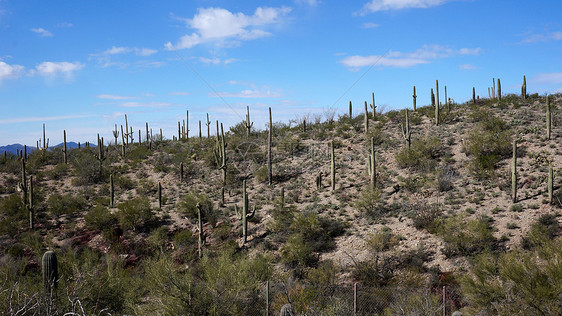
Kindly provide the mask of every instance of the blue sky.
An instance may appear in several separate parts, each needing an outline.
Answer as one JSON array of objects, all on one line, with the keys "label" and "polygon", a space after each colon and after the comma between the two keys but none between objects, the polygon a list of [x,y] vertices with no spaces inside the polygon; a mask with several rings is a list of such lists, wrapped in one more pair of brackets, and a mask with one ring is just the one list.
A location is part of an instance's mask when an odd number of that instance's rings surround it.
[{"label": "blue sky", "polygon": [[124,124],[123,114],[128,114],[129,122],[137,131],[148,121],[155,132],[161,128],[168,139],[177,133],[177,121],[184,119],[186,110],[190,111],[191,135],[195,134],[198,120],[204,120],[206,113],[229,126],[242,120],[248,104],[256,127],[265,129],[267,107],[272,106],[274,120],[287,122],[307,115],[311,118],[331,112],[346,113],[350,99],[357,114],[374,91],[378,107],[386,110],[412,107],[412,86],[416,84],[419,104],[429,104],[429,91],[439,79],[441,99],[446,84],[449,96],[458,102],[469,100],[473,85],[480,96],[486,96],[494,78],[501,78],[503,93],[519,93],[523,74],[527,76],[528,91],[543,93],[562,92],[562,1],[409,0],[333,1],[322,0],[268,1],[19,1],[0,0],[0,145],[19,143],[34,145],[41,135],[44,122],[51,145],[61,142],[64,128],[72,141],[94,141],[97,133],[111,140],[113,124]]}]

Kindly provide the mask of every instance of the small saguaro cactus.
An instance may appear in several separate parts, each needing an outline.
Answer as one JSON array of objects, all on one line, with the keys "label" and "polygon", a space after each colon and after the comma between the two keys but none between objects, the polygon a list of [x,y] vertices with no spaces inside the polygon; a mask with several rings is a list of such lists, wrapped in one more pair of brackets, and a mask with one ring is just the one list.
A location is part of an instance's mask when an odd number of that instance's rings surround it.
[{"label": "small saguaro cactus", "polygon": [[210,127],[211,121],[209,119],[209,115],[207,112],[206,115],[207,120],[205,124],[207,127],[207,138],[210,138]]},{"label": "small saguaro cactus", "polygon": [[523,79],[523,81],[521,89],[521,96],[525,101],[527,96],[526,89],[526,78],[524,74]]},{"label": "small saguaro cactus", "polygon": [[202,137],[202,129],[201,120],[199,120],[199,139],[203,138]]},{"label": "small saguaro cactus", "polygon": [[121,136],[122,140],[121,149],[121,153],[122,157],[125,157],[125,133],[123,133],[123,127],[121,124]]},{"label": "small saguaro cactus", "polygon": [[102,166],[103,168],[103,162],[105,159],[103,146],[103,138],[100,138],[98,133],[98,153],[96,156],[96,158],[99,162],[99,174],[101,175],[103,171]]},{"label": "small saguaro cactus", "polygon": [[406,140],[408,148],[410,148],[411,142],[411,133],[409,121],[409,111],[407,108],[405,112],[405,117],[406,119],[405,124],[403,124],[401,125],[402,129],[402,134],[404,139]]},{"label": "small saguaro cactus", "polygon": [[512,199],[513,203],[517,203],[517,142],[515,139],[513,142],[513,146],[512,167]]},{"label": "small saguaro cactus", "polygon": [[44,286],[46,293],[50,293],[54,290],[56,290],[57,285],[59,277],[58,276],[58,266],[56,253],[53,251],[46,251],[42,258],[42,274]]},{"label": "small saguaro cactus", "polygon": [[448,101],[447,92],[447,87],[445,84],[444,89],[444,97],[446,105],[447,111],[450,112],[450,102]]},{"label": "small saguaro cactus", "polygon": [[117,124],[115,124],[115,128],[112,132],[114,137],[115,145],[116,147],[118,143],[118,140],[119,132],[117,128]]},{"label": "small saguaro cactus", "polygon": [[439,111],[439,90],[438,80],[436,80],[436,84],[435,105],[435,125],[439,125],[439,119],[440,121],[439,114],[440,114]]},{"label": "small saguaro cactus", "polygon": [[34,225],[34,207],[33,198],[34,200],[33,191],[33,176],[30,176],[29,189],[29,202],[27,206],[27,208],[29,212],[29,219],[30,229],[33,229]]},{"label": "small saguaro cactus", "polygon": [[184,170],[184,166],[183,162],[180,162],[180,178],[179,176],[180,184],[183,180],[184,176],[183,174]]},{"label": "small saguaro cactus", "polygon": [[125,113],[124,117],[125,115],[125,134],[123,134],[123,130],[121,134],[125,136],[126,142],[127,147],[129,143],[129,138],[131,135],[129,134],[129,130],[127,116]]},{"label": "small saguaro cactus", "polygon": [[161,182],[158,182],[158,202],[159,208],[161,211],[162,207],[162,189]]},{"label": "small saguaro cactus", "polygon": [[548,194],[548,198],[549,204],[553,204],[553,190],[554,176],[553,167],[551,166],[549,166],[548,177],[547,190]]},{"label": "small saguaro cactus", "polygon": [[497,81],[497,95],[498,101],[501,101],[501,87],[500,78],[498,78]]},{"label": "small saguaro cactus", "polygon": [[177,138],[179,142],[182,138],[182,133],[181,124],[179,120],[178,123],[178,136]]},{"label": "small saguaro cactus", "polygon": [[146,146],[149,146],[150,140],[149,125],[147,121],[145,125],[146,127]]},{"label": "small saguaro cactus", "polygon": [[248,107],[247,105],[247,110],[245,126],[246,130],[246,134],[249,138],[251,131],[252,126],[253,128],[253,122],[250,121],[249,105]]},{"label": "small saguaro cactus", "polygon": [[334,144],[333,140],[331,141],[330,142],[331,161],[330,165],[331,167],[331,184],[332,190],[335,190],[336,184],[335,178],[336,168],[335,161]]},{"label": "small saguaro cactus", "polygon": [[369,127],[368,112],[367,101],[365,101],[364,106],[365,110],[364,121],[364,132],[366,136],[368,133]]},{"label": "small saguaro cactus", "polygon": [[551,138],[551,112],[550,99],[548,95],[546,97],[546,129],[547,139],[550,140]]},{"label": "small saguaro cactus", "polygon": [[476,104],[476,98],[475,87],[473,87],[472,90],[472,103],[475,104]]},{"label": "small saguaro cactus", "polygon": [[114,177],[112,173],[110,176],[110,207],[114,207]]},{"label": "small saguaro cactus", "polygon": [[352,116],[352,102],[350,99],[349,104],[349,117],[351,120]]},{"label": "small saguaro cactus", "polygon": [[417,87],[413,86],[413,96],[412,94],[413,100],[413,110],[416,111],[416,99],[417,97],[416,92],[416,88]]},{"label": "small saguaro cactus", "polygon": [[66,132],[67,131],[63,130],[63,150],[62,148],[63,154],[63,161],[66,165],[67,161],[67,147],[66,136]]},{"label": "small saguaro cactus", "polygon": [[377,119],[376,118],[376,109],[375,100],[374,91],[372,94],[372,104],[370,104],[371,109],[372,108],[373,113],[372,117],[373,115],[373,120]]},{"label": "small saguaro cactus", "polygon": [[243,235],[242,244],[245,244],[247,241],[247,220],[253,218],[255,214],[255,205],[253,208],[252,213],[248,214],[249,206],[248,196],[246,190],[246,180],[243,180],[243,205],[242,209],[243,209],[241,217],[242,223],[242,233]]},{"label": "small saguaro cactus", "polygon": [[371,137],[370,152],[368,163],[368,174],[370,177],[370,184],[373,189],[375,188],[376,184],[376,171],[375,146],[374,137]]},{"label": "small saguaro cactus", "polygon": [[47,149],[48,149],[49,145],[49,139],[46,139],[45,126],[45,124],[43,124],[43,131],[42,146],[40,146],[41,141],[38,141],[37,148],[38,150],[42,151],[42,155],[44,156]]},{"label": "small saguaro cactus", "polygon": [[272,179],[273,181],[272,174],[272,148],[271,150],[272,144],[272,130],[273,126],[272,121],[271,107],[269,107],[269,116],[268,137],[268,154],[267,158],[268,174],[268,184],[272,186]]}]

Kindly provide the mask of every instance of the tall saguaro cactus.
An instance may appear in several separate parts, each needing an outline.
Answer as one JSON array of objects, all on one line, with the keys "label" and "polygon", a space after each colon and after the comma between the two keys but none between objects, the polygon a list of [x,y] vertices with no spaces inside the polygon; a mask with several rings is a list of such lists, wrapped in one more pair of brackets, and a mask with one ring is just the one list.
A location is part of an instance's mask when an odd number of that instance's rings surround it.
[{"label": "tall saguaro cactus", "polygon": [[268,184],[272,186],[272,148],[271,150],[272,144],[272,130],[273,126],[272,121],[271,107],[269,107],[269,120],[268,141],[268,154],[267,158],[268,174]]},{"label": "tall saguaro cactus", "polygon": [[42,275],[44,286],[46,293],[50,293],[56,289],[58,281],[58,265],[56,253],[53,251],[48,251],[43,254],[42,260]]},{"label": "tall saguaro cactus", "polygon": [[517,142],[515,139],[513,142],[513,146],[512,167],[512,199],[513,203],[517,203]]},{"label": "tall saguaro cactus", "polygon": [[[103,169],[103,161],[105,160],[104,151],[103,138],[100,139],[99,134],[98,135],[98,153],[96,157],[96,158],[99,162],[99,174],[102,175]],[[140,129],[139,132],[140,134]]]},{"label": "tall saguaro cactus", "polygon": [[247,220],[252,218],[255,214],[255,206],[253,209],[252,213],[248,214],[249,208],[249,204],[248,197],[246,189],[246,180],[243,180],[243,205],[242,209],[243,209],[241,217],[242,223],[243,245],[247,242],[248,229],[247,228]]},{"label": "tall saguaro cactus", "polygon": [[245,123],[246,133],[247,137],[249,137],[251,132],[251,128],[253,127],[253,122],[250,121],[250,119],[249,106],[247,106],[246,122]]},{"label": "tall saguaro cactus", "polygon": [[376,185],[376,167],[375,150],[375,146],[374,137],[371,137],[370,149],[370,153],[368,163],[368,173],[370,177],[370,183],[372,188],[374,189]]},{"label": "tall saguaro cactus", "polygon": [[377,119],[376,118],[376,109],[375,100],[374,91],[372,94],[372,104],[370,105],[372,109],[373,113],[373,120]]},{"label": "tall saguaro cactus", "polygon": [[368,112],[367,101],[365,101],[364,106],[365,110],[364,121],[364,127],[365,131],[364,132],[366,136],[368,133],[369,127]]},{"label": "tall saguaro cactus", "polygon": [[553,204],[553,190],[554,176],[553,167],[551,166],[549,166],[548,177],[547,192],[548,190],[548,198],[549,204]]},{"label": "tall saguaro cactus", "polygon": [[333,140],[331,141],[330,142],[331,161],[330,167],[331,165],[331,184],[332,190],[335,190],[336,185],[335,178],[336,169],[335,160],[334,144]]},{"label": "tall saguaro cactus", "polygon": [[550,141],[551,137],[551,111],[550,100],[549,96],[546,96],[546,131],[547,137]]},{"label": "tall saguaro cactus", "polygon": [[413,96],[412,94],[413,100],[413,110],[416,111],[416,99],[417,97],[416,92],[416,88],[417,87],[413,86]]},{"label": "tall saguaro cactus", "polygon": [[407,108],[405,112],[405,117],[406,119],[405,124],[402,124],[402,134],[404,139],[406,140],[408,148],[410,148],[411,144],[411,133],[409,121],[409,111]]},{"label": "tall saguaro cactus", "polygon": [[226,145],[224,133],[223,125],[221,122],[221,134],[219,138],[218,133],[218,129],[217,131],[216,146],[214,151],[215,157],[216,162],[219,169],[223,171],[223,184],[226,184],[227,170],[227,164],[226,149],[227,143]]},{"label": "tall saguaro cactus", "polygon": [[349,118],[352,119],[352,102],[350,99],[349,104]]},{"label": "tall saguaro cactus", "polygon": [[476,98],[475,87],[473,87],[472,90],[472,103],[475,104],[476,104]]},{"label": "tall saguaro cactus", "polygon": [[66,165],[67,163],[67,147],[66,136],[66,132],[67,131],[63,130],[63,161]]},{"label": "tall saguaro cactus", "polygon": [[501,101],[501,87],[500,78],[498,78],[497,81],[497,95],[498,101]]},{"label": "tall saguaro cactus", "polygon": [[210,136],[210,127],[211,121],[209,119],[209,115],[207,112],[206,116],[207,114],[207,119],[206,123],[207,129],[207,137],[209,140]]}]

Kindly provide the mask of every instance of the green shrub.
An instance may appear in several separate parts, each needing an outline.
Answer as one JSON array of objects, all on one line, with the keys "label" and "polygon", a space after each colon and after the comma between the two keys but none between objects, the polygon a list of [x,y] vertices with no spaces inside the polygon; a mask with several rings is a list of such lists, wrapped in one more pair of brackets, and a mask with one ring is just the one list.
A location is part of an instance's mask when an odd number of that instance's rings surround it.
[{"label": "green shrub", "polygon": [[487,314],[494,315],[562,315],[560,288],[562,281],[560,262],[562,255],[562,239],[553,240],[546,239],[540,242],[541,246],[532,251],[517,250],[497,256],[487,253],[476,257],[472,265],[471,273],[460,278],[461,287],[464,296],[468,303],[468,314],[481,315]]},{"label": "green shrub", "polygon": [[131,229],[134,231],[136,231],[148,224],[152,222],[154,219],[153,211],[151,209],[150,203],[148,199],[144,197],[137,197],[119,204],[116,206],[119,210],[116,214],[120,225],[124,230]]},{"label": "green shrub", "polygon": [[505,121],[500,118],[496,117],[490,112],[483,112],[482,117],[478,116],[478,122],[473,130],[469,133],[465,143],[463,149],[471,158],[469,169],[472,173],[481,178],[491,178],[495,173],[495,169],[498,162],[512,154],[512,133]]},{"label": "green shrub", "polygon": [[303,236],[299,234],[292,234],[289,238],[281,250],[281,254],[282,262],[294,270],[295,275],[298,277],[304,276],[305,269],[317,263],[319,258],[314,254],[312,246],[305,242]]},{"label": "green shrub", "polygon": [[384,213],[384,208],[382,207],[381,196],[382,195],[381,190],[377,188],[373,189],[371,187],[367,187],[362,191],[360,196],[355,200],[353,204],[355,208],[356,208],[369,217],[376,220],[380,218]]},{"label": "green shrub", "polygon": [[180,201],[179,206],[181,211],[189,218],[193,221],[197,221],[198,215],[197,203],[200,203],[201,207],[201,216],[203,221],[211,223],[214,227],[220,215],[219,211],[214,209],[212,201],[204,194],[199,194],[191,192],[187,195]]},{"label": "green shrub", "polygon": [[49,197],[47,201],[48,207],[51,213],[57,215],[68,214],[72,214],[76,212],[82,211],[86,209],[88,205],[87,201],[83,197],[79,196],[74,196],[70,194],[65,194],[61,195],[56,193]]},{"label": "green shrub", "polygon": [[393,234],[391,229],[385,226],[380,230],[369,234],[365,240],[367,244],[367,246],[371,252],[376,253],[389,250],[395,247],[399,242],[398,237],[394,234]]},{"label": "green shrub", "polygon": [[103,174],[100,174],[99,161],[95,157],[93,152],[90,147],[89,149],[79,150],[75,150],[71,151],[73,159],[70,160],[74,168],[74,175],[77,177],[73,179],[73,183],[77,185],[82,185],[99,183],[103,178]]},{"label": "green shrub", "polygon": [[492,250],[495,245],[496,241],[492,233],[489,220],[484,218],[467,220],[463,215],[459,215],[445,219],[437,231],[443,238],[446,244],[442,252],[448,257],[459,255],[472,256],[486,250]]},{"label": "green shrub", "polygon": [[527,236],[522,238],[522,245],[524,249],[532,249],[539,246],[546,240],[552,240],[560,235],[560,225],[557,220],[558,214],[543,214],[532,224]]},{"label": "green shrub", "polygon": [[90,209],[84,217],[85,222],[87,227],[94,230],[101,230],[110,229],[113,225],[117,223],[117,219],[107,208],[98,205]]},{"label": "green shrub", "polygon": [[415,228],[420,229],[425,229],[431,232],[435,232],[435,228],[436,229],[440,223],[440,218],[443,212],[441,207],[437,204],[433,203],[427,203],[427,201],[421,201],[414,204],[410,207],[411,211],[410,210],[409,215],[412,219],[413,224]]},{"label": "green shrub", "polygon": [[409,168],[423,172],[432,172],[438,165],[438,159],[441,155],[443,149],[441,144],[439,138],[432,136],[413,140],[410,149],[406,145],[396,156],[396,160],[400,168]]}]

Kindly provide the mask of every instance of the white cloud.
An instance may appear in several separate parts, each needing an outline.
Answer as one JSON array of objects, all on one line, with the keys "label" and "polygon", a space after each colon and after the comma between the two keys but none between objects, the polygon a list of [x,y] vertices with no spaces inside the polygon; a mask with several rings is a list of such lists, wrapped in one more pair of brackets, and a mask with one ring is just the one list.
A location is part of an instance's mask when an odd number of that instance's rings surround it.
[{"label": "white cloud", "polygon": [[209,93],[209,97],[217,97],[217,95],[221,97],[242,98],[278,98],[282,96],[279,92],[273,92],[269,90],[253,90],[247,89],[249,90],[243,90],[239,92],[232,93],[228,92],[218,92],[217,94]]},{"label": "white cloud", "polygon": [[42,37],[51,37],[54,35],[51,32],[42,28],[33,28],[30,30],[36,33]]},{"label": "white cloud", "polygon": [[557,72],[559,73],[544,73],[538,74],[534,76],[529,79],[530,83],[541,85],[558,84],[562,84],[562,72]]},{"label": "white cloud", "polygon": [[115,100],[124,100],[133,99],[137,99],[137,97],[125,96],[116,95],[104,94],[100,94],[96,96],[96,97],[100,99]]},{"label": "white cloud", "polygon": [[137,55],[142,56],[149,56],[154,54],[158,52],[158,51],[154,49],[142,48],[135,48],[135,51]]},{"label": "white cloud", "polygon": [[70,76],[76,71],[82,69],[85,65],[78,62],[71,63],[69,62],[44,62],[36,66],[36,70],[32,71],[31,74],[35,74],[36,73],[42,76],[52,76],[61,75]]},{"label": "white cloud", "polygon": [[313,7],[317,6],[320,2],[319,0],[295,0],[294,2],[299,5],[307,5]]},{"label": "white cloud", "polygon": [[24,73],[24,67],[20,65],[10,65],[2,61],[0,61],[0,81],[4,79],[9,79],[18,77]]},{"label": "white cloud", "polygon": [[192,19],[185,19],[188,28],[197,30],[193,33],[182,36],[175,44],[168,42],[164,46],[169,50],[177,50],[190,48],[202,43],[211,42],[220,42],[226,40],[250,40],[273,35],[270,33],[258,27],[281,22],[282,17],[290,12],[292,8],[286,7],[277,8],[263,7],[259,7],[255,10],[254,14],[250,16],[240,12],[234,13],[222,8],[214,8],[199,8],[197,12]]},{"label": "white cloud", "polygon": [[211,58],[203,57],[198,57],[197,60],[202,63],[206,64],[210,64],[217,65],[222,63],[222,64],[226,65],[236,61],[238,61],[238,59],[231,58],[227,59],[223,59],[225,60],[215,57]]},{"label": "white cloud", "polygon": [[152,101],[154,102],[129,102],[121,103],[120,106],[125,107],[143,107],[156,108],[173,106],[174,104],[166,102],[156,102]]},{"label": "white cloud", "polygon": [[375,28],[379,27],[379,24],[372,23],[370,22],[366,22],[368,23],[363,23],[361,27],[364,28]]},{"label": "white cloud", "polygon": [[170,92],[169,95],[176,96],[185,96],[190,94],[188,92],[174,91],[175,92]]},{"label": "white cloud", "polygon": [[437,45],[425,45],[413,52],[407,53],[396,51],[391,51],[385,56],[378,55],[362,56],[358,55],[350,56],[339,61],[353,71],[357,71],[362,67],[375,65],[385,67],[390,67],[405,68],[414,66],[420,64],[425,64],[429,63],[434,59],[446,58],[461,55],[477,55],[482,50],[479,48],[463,48],[456,50],[449,47]]},{"label": "white cloud", "polygon": [[532,34],[525,37],[522,41],[522,43],[529,43],[542,42],[555,41],[562,40],[562,32],[558,31],[556,32],[550,32],[539,34]]},{"label": "white cloud", "polygon": [[35,122],[53,121],[60,120],[74,119],[92,117],[96,115],[64,115],[62,116],[40,117],[26,117],[18,118],[0,119],[0,124],[16,123]]},{"label": "white cloud", "polygon": [[462,70],[473,70],[477,68],[474,65],[470,64],[461,64],[463,65],[459,65],[459,69]]},{"label": "white cloud", "polygon": [[366,3],[363,7],[358,13],[360,15],[364,15],[380,11],[385,11],[405,9],[412,8],[426,8],[441,5],[451,0],[371,0],[370,2]]},{"label": "white cloud", "polygon": [[103,55],[112,55],[128,53],[132,51],[132,49],[127,47],[120,47],[112,46],[112,48],[108,49],[101,53]]}]

